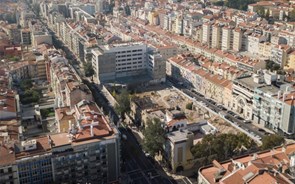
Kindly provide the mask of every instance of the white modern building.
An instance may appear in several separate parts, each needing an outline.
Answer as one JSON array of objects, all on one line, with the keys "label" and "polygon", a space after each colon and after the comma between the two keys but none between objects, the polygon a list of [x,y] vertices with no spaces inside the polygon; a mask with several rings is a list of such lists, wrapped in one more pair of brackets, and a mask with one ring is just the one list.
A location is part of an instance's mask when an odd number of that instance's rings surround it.
[{"label": "white modern building", "polygon": [[166,63],[165,62],[160,55],[154,55],[152,51],[151,54],[146,44],[139,42],[130,42],[128,43],[114,44],[99,46],[98,50],[93,50],[92,53],[93,54],[92,63],[94,69],[98,80],[102,82],[112,81],[117,79],[121,79],[125,77],[138,76],[143,76],[149,72],[154,80],[154,76],[160,76],[153,73],[156,72],[165,73],[165,64],[164,66],[156,62]]}]

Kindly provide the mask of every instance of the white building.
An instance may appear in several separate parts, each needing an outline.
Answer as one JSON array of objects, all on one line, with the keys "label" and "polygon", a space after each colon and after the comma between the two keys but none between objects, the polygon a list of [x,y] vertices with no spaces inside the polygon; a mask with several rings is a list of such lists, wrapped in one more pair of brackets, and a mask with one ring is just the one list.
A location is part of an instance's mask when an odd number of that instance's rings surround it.
[{"label": "white building", "polygon": [[92,60],[92,64],[98,79],[101,82],[112,81],[117,79],[121,79],[125,77],[138,76],[144,77],[146,73],[147,77],[149,73],[152,79],[160,79],[159,82],[164,80],[165,77],[160,73],[165,74],[165,62],[162,58],[162,56],[153,53],[149,53],[147,45],[141,42],[131,42],[125,43],[99,46],[97,50],[92,51],[93,56]]}]

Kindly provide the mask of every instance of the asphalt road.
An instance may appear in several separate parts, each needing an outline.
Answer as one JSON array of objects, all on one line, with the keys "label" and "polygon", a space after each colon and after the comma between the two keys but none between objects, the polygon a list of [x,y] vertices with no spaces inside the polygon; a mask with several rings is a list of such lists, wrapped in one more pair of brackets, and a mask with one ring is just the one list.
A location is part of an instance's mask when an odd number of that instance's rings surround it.
[{"label": "asphalt road", "polygon": [[180,90],[184,93],[198,101],[203,103],[214,112],[218,113],[221,111],[223,111],[226,115],[227,119],[232,122],[234,122],[241,128],[245,130],[249,133],[254,132],[251,134],[256,135],[257,135],[262,138],[262,137],[266,136],[264,133],[259,131],[257,127],[250,123],[243,123],[244,119],[238,119],[234,116],[239,114],[233,112],[230,114],[228,109],[227,109],[224,107],[221,108],[216,105],[218,104],[211,99],[207,99],[201,94],[197,92],[190,89],[188,89],[182,85],[178,84],[177,82],[172,79],[169,78],[168,80],[172,85]]},{"label": "asphalt road", "polygon": [[162,169],[156,166],[158,165],[152,162],[155,162],[150,158],[146,157],[135,137],[132,132],[122,127],[118,128],[122,134],[126,135],[127,139],[122,141],[123,161],[123,167],[125,171],[125,175],[127,180],[128,180],[128,183],[141,184],[169,184],[178,183],[170,178],[169,180],[168,177],[163,175],[164,172],[160,175],[157,170]]}]

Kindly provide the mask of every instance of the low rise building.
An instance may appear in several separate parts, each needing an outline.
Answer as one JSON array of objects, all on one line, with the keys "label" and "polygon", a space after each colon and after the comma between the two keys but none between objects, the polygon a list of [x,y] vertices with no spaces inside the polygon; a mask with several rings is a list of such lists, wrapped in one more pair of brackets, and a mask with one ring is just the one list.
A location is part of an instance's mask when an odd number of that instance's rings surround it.
[{"label": "low rise building", "polygon": [[199,169],[198,174],[198,184],[212,184],[221,183],[225,184],[240,183],[277,183],[277,182],[289,184],[294,183],[294,167],[295,169],[294,159],[295,144],[287,145],[287,146],[252,154],[229,160],[221,163],[215,160],[212,163],[212,165],[203,167]]},{"label": "low rise building", "polygon": [[167,139],[164,148],[165,152],[164,153],[164,157],[168,162],[172,169],[172,172],[179,172],[188,169],[192,167],[194,163],[193,160],[193,156],[190,150],[193,145],[193,141],[194,135],[193,133],[187,130],[177,130],[179,131],[174,131],[167,134]]}]

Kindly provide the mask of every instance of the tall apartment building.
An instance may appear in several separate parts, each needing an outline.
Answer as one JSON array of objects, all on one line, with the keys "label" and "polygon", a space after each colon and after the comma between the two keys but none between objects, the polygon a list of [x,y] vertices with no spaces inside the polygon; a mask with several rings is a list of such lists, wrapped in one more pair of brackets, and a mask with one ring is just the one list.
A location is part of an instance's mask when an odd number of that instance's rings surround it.
[{"label": "tall apartment building", "polygon": [[176,26],[176,34],[182,35],[184,32],[184,18],[182,14],[178,14],[180,15],[177,15],[175,22]]},{"label": "tall apartment building", "polygon": [[222,26],[218,24],[216,24],[212,26],[212,41],[211,45],[212,43],[211,47],[214,48],[219,49],[221,48],[222,40]]},{"label": "tall apartment building", "polygon": [[236,51],[241,51],[242,47],[242,43],[243,33],[241,29],[239,28],[237,28],[233,30],[233,50]]},{"label": "tall apartment building", "polygon": [[0,146],[0,153],[1,157],[0,162],[0,183],[19,183],[23,184],[40,183],[111,183],[118,182],[120,171],[120,142],[119,133],[116,128],[109,125],[109,124],[94,102],[82,101],[76,105],[76,115],[77,121],[69,122],[69,133],[59,133],[46,136],[42,136],[12,144],[11,146],[5,145]]},{"label": "tall apartment building", "polygon": [[26,45],[30,45],[31,43],[31,33],[29,29],[22,29],[21,32],[21,44]]},{"label": "tall apartment building", "polygon": [[284,83],[282,79],[276,74],[268,72],[266,72],[260,75],[264,78],[261,82],[262,86],[258,87],[254,90],[253,107],[253,121],[275,131],[281,131],[288,135],[291,135],[295,133],[295,129],[294,116],[293,117],[294,111],[294,94],[295,96],[294,88],[290,84]]},{"label": "tall apartment building", "polygon": [[226,26],[222,28],[222,40],[221,49],[226,51],[227,50],[232,50],[233,48],[233,37],[234,39],[233,33],[233,29],[230,27]]},{"label": "tall apartment building", "polygon": [[204,23],[202,26],[202,43],[206,44],[210,46],[211,46],[212,38],[212,27],[211,23]]},{"label": "tall apartment building", "polygon": [[283,45],[278,45],[274,46],[271,50],[271,57],[270,59],[281,66],[282,67],[284,67],[286,65],[288,57],[288,54],[292,52],[292,48],[290,46],[286,45],[281,44]]},{"label": "tall apartment building", "polygon": [[[154,57],[147,57],[152,53],[148,54],[148,49],[147,45],[140,42],[131,42],[129,43],[125,43],[110,45],[105,45],[101,46],[96,50],[92,51],[93,56],[92,60],[92,64],[98,79],[101,82],[113,81],[119,79],[126,77],[135,76],[140,76],[144,77],[148,70],[153,70],[156,72],[160,72],[160,71],[153,66],[160,66],[154,62],[165,62],[158,57],[160,56]],[[165,69],[161,68],[162,73],[165,73]],[[153,60],[154,64],[148,63]]]}]

